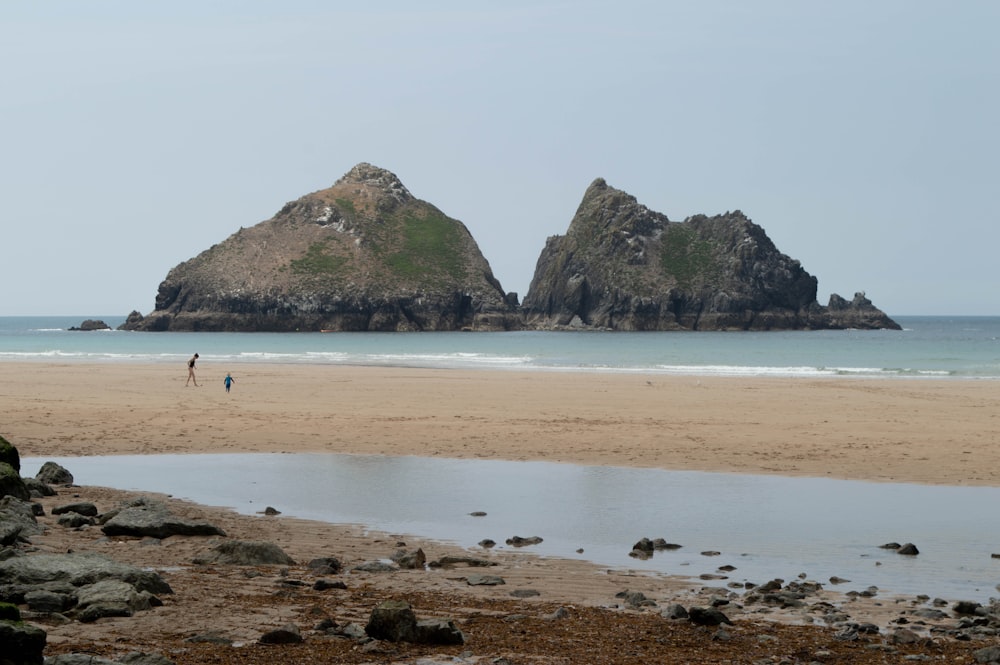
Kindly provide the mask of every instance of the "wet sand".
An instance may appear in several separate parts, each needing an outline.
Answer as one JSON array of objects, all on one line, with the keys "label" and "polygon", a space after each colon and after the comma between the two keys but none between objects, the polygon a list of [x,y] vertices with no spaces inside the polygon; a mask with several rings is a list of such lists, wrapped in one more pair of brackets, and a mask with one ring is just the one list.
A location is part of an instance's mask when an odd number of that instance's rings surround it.
[{"label": "wet sand", "polygon": [[[205,359],[197,372],[201,387],[185,386],[186,368],[163,365],[1,363],[0,400],[5,434],[26,457],[128,454],[275,452],[322,452],[522,460],[955,485],[1000,485],[1000,409],[1000,381],[719,378],[553,372],[467,371],[330,366],[248,365],[218,367]],[[237,381],[227,394],[222,382],[228,370]]]}]

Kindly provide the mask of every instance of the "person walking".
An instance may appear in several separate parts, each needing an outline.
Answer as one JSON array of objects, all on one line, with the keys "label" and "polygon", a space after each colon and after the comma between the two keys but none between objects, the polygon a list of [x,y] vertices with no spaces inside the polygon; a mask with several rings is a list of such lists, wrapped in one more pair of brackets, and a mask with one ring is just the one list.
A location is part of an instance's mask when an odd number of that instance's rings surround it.
[{"label": "person walking", "polygon": [[224,380],[226,393],[229,393],[231,388],[232,383],[235,383],[235,378],[234,380],[228,372]]},{"label": "person walking", "polygon": [[188,378],[185,384],[186,387],[192,380],[197,388],[198,386],[195,375],[196,362],[200,355],[196,352],[188,362]]}]

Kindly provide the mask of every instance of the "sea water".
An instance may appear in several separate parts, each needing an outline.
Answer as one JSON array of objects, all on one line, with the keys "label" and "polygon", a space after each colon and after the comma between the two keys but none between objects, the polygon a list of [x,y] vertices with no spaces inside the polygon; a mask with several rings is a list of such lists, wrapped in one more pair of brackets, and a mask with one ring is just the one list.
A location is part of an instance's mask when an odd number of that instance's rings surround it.
[{"label": "sea water", "polygon": [[[83,332],[67,330],[82,323],[83,317],[0,317],[0,361],[121,362],[183,363],[196,351],[205,361],[230,363],[274,363],[403,366],[430,368],[501,369],[553,371],[622,372],[669,374],[809,377],[824,376],[1000,379],[1000,317],[897,317],[902,331],[876,330],[733,332],[568,332],[301,333],[147,333],[116,331]],[[99,317],[114,328],[124,320],[120,317]]]}]

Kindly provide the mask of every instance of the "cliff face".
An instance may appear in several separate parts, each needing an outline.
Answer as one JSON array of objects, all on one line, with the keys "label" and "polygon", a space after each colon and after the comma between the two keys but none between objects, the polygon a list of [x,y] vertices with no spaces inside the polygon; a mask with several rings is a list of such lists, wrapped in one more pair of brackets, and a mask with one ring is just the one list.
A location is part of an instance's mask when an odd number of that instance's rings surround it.
[{"label": "cliff face", "polygon": [[286,204],[273,218],[237,232],[222,242],[170,270],[158,290],[154,311],[146,317],[131,315],[124,328],[154,331],[393,331],[483,329],[502,330],[521,326],[515,298],[506,296],[467,228],[428,203],[414,198],[393,173],[360,163],[331,187]]},{"label": "cliff face", "polygon": [[860,293],[850,302],[834,294],[826,308],[816,301],[817,281],[794,260],[779,252],[762,228],[737,211],[711,217],[698,215],[676,223],[638,203],[635,198],[598,179],[589,186],[565,236],[550,237],[538,260],[523,308],[529,328],[590,327],[620,330],[764,330],[773,329],[900,328]]}]

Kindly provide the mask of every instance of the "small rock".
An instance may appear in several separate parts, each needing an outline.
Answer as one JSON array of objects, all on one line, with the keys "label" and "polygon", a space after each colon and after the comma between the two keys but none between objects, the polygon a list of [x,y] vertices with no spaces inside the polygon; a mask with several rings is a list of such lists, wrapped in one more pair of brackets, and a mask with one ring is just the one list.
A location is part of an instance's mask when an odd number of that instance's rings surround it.
[{"label": "small rock", "polygon": [[681,605],[677,603],[673,603],[662,610],[660,614],[665,618],[674,620],[687,619],[689,615],[686,609]]},{"label": "small rock", "polygon": [[400,568],[412,570],[423,569],[426,564],[426,555],[420,547],[413,551],[409,551],[402,549],[393,554],[391,558]]},{"label": "small rock", "polygon": [[74,479],[72,474],[66,469],[57,463],[50,461],[44,463],[35,477],[38,480],[50,485],[68,485],[73,483]]},{"label": "small rock", "polygon": [[515,589],[510,592],[510,595],[514,597],[520,598],[537,597],[541,595],[541,592],[535,589]]},{"label": "small rock", "polygon": [[952,608],[955,613],[961,615],[974,615],[980,613],[982,606],[980,603],[972,601],[959,601],[954,604]]},{"label": "small rock", "polygon": [[976,650],[973,654],[976,663],[992,664],[993,663],[1000,663],[1000,646],[992,646]]},{"label": "small rock", "polygon": [[690,622],[700,626],[718,626],[723,623],[732,625],[732,621],[723,613],[717,609],[709,607],[691,607],[688,611],[689,616],[688,618]]},{"label": "small rock", "polygon": [[78,503],[67,504],[53,507],[51,511],[52,515],[61,515],[67,513],[75,513],[90,517],[96,517],[99,513],[95,504],[88,502],[80,502]]},{"label": "small rock", "polygon": [[549,620],[559,620],[567,618],[570,616],[569,611],[564,607],[558,607],[553,613],[543,616],[544,619]]},{"label": "small rock", "polygon": [[287,624],[280,628],[266,632],[259,639],[260,644],[294,644],[301,643],[303,639],[297,626],[293,624]]},{"label": "small rock", "polygon": [[323,557],[310,560],[307,566],[313,574],[336,574],[340,572],[342,568],[340,560],[335,557]]},{"label": "small rock", "polygon": [[505,585],[506,583],[502,577],[491,575],[485,575],[473,574],[475,575],[470,575],[465,578],[466,583],[470,586],[490,586]]},{"label": "small rock", "polygon": [[361,572],[380,573],[395,572],[399,570],[398,566],[380,561],[372,561],[370,562],[366,562],[354,567],[352,570]]}]

